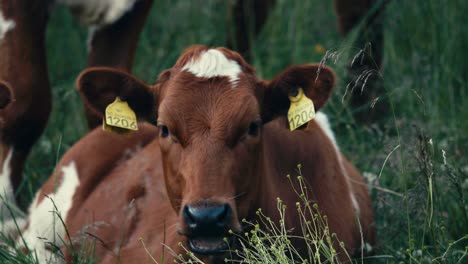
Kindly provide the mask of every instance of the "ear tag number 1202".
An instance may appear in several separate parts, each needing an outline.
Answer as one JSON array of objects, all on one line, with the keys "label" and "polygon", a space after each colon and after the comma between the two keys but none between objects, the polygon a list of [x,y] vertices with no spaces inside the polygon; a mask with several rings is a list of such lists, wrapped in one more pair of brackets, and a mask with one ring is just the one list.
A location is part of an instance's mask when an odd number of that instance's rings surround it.
[{"label": "ear tag number 1202", "polygon": [[129,107],[127,102],[123,101],[118,97],[116,97],[115,101],[106,107],[105,114],[105,120],[103,120],[103,130],[113,132],[119,134],[125,134],[133,130],[138,130],[136,115],[133,110]]},{"label": "ear tag number 1202", "polygon": [[298,92],[296,96],[289,96],[290,102],[290,107],[288,113],[288,120],[291,132],[292,131],[305,124],[315,118],[315,110],[314,105],[311,99],[310,99],[304,94],[303,90],[300,86],[297,91]]}]

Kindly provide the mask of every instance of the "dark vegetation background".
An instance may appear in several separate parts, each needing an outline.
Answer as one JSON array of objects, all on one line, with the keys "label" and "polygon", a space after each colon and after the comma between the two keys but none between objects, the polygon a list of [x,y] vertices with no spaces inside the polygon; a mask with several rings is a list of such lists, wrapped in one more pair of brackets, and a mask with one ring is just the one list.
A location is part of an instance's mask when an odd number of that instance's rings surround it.
[{"label": "dark vegetation background", "polygon": [[[261,77],[269,79],[291,64],[318,62],[325,56],[321,46],[328,52],[326,63],[337,71],[340,82],[324,111],[328,113],[343,151],[368,179],[375,209],[378,238],[374,260],[378,262],[453,263],[467,263],[468,219],[467,215],[468,169],[468,98],[467,80],[468,76],[468,2],[461,0],[442,1],[436,0],[391,0],[387,6],[384,23],[384,62],[380,73],[385,89],[382,100],[388,100],[390,109],[387,114],[381,116],[378,124],[364,125],[354,121],[347,100],[341,100],[346,91],[345,70],[350,61],[363,47],[354,45],[352,33],[345,40],[339,36],[331,1],[315,0],[279,0],[265,27],[255,42],[253,63]],[[53,110],[47,129],[35,147],[26,166],[26,178],[20,191],[25,199],[20,202],[26,207],[42,182],[52,173],[56,163],[69,147],[87,132],[82,103],[74,87],[74,79],[85,67],[87,55],[86,47],[87,29],[77,23],[65,8],[59,7],[52,14],[47,33],[48,62],[54,100]],[[225,46],[227,28],[231,27],[228,9],[230,1],[214,0],[204,1],[156,0],[139,42],[134,67],[134,75],[149,83],[154,83],[159,73],[164,69],[171,67],[182,51],[191,44],[199,43],[211,46]]]}]

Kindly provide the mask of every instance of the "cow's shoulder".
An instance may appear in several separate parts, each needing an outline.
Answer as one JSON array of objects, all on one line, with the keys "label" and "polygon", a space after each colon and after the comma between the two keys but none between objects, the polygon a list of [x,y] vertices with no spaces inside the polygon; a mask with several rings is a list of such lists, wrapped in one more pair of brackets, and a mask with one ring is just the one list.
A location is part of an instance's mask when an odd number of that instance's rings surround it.
[{"label": "cow's shoulder", "polygon": [[157,128],[149,124],[139,123],[139,130],[126,135],[121,135],[105,131],[100,128],[96,128],[71,147],[64,155],[58,164],[53,174],[43,186],[40,191],[44,194],[52,193],[59,183],[66,181],[63,178],[67,176],[70,169],[76,170],[76,174],[80,185],[86,184],[88,182],[97,183],[99,178],[107,173],[124,161],[135,155],[157,137]]}]

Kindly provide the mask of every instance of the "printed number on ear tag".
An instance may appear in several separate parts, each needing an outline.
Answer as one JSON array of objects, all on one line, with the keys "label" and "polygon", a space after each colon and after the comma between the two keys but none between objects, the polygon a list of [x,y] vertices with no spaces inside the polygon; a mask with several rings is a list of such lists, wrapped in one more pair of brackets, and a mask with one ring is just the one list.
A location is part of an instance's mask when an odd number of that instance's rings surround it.
[{"label": "printed number on ear tag", "polygon": [[289,96],[290,102],[290,107],[288,113],[288,120],[291,132],[292,131],[312,120],[315,116],[315,110],[314,105],[311,99],[310,99],[304,94],[303,89],[299,87],[298,90],[298,94],[295,96]]},{"label": "printed number on ear tag", "polygon": [[103,120],[103,130],[113,132],[119,134],[125,134],[133,130],[138,130],[136,115],[132,109],[128,106],[127,102],[123,101],[118,97],[116,97],[115,101],[106,107],[105,114],[105,120]]}]

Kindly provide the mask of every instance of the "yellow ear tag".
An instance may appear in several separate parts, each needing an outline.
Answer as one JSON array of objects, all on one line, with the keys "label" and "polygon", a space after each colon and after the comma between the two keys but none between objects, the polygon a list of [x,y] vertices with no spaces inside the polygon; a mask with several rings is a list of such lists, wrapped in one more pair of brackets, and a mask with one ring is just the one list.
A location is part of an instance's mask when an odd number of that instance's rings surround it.
[{"label": "yellow ear tag", "polygon": [[103,130],[113,132],[119,134],[125,134],[133,130],[138,130],[136,115],[132,109],[128,106],[127,102],[123,101],[118,97],[116,97],[115,101],[106,107],[105,114],[105,120],[103,120]]},{"label": "yellow ear tag", "polygon": [[290,102],[290,107],[288,113],[288,120],[291,132],[292,131],[305,124],[315,118],[315,110],[314,105],[311,99],[310,99],[304,94],[303,90],[300,86],[298,89],[298,94],[295,96],[289,96]]}]

